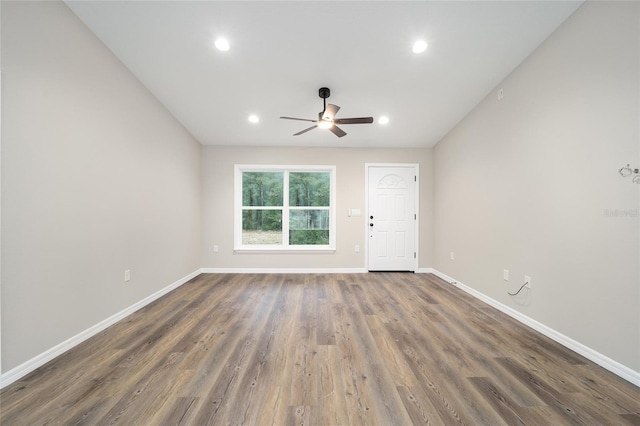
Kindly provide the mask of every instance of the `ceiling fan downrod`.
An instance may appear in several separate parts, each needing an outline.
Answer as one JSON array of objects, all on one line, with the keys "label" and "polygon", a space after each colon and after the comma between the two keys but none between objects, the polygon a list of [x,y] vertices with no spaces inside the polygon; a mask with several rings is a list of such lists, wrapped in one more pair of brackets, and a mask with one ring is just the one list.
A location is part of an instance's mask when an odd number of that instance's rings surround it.
[{"label": "ceiling fan downrod", "polygon": [[323,115],[326,110],[326,100],[330,95],[330,89],[326,87],[321,87],[319,90],[319,98],[320,96],[323,100]]}]

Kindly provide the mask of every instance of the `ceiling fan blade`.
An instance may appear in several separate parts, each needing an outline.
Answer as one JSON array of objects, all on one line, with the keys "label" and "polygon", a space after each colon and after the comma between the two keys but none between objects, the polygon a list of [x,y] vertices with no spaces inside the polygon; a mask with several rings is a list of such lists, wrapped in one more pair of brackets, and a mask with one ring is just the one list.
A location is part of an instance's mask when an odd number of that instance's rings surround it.
[{"label": "ceiling fan blade", "polygon": [[357,118],[346,118],[334,119],[334,123],[339,124],[366,124],[373,123],[373,117],[361,117]]},{"label": "ceiling fan blade", "polygon": [[340,107],[336,105],[332,104],[327,104],[322,116],[322,119],[328,120],[332,120],[340,109]]},{"label": "ceiling fan blade", "polygon": [[340,137],[346,136],[344,135],[348,134],[335,125],[334,125],[330,127],[329,130],[337,136]]},{"label": "ceiling fan blade", "polygon": [[300,135],[309,131],[317,127],[317,125],[315,125],[308,128],[294,134],[293,136],[295,136]]},{"label": "ceiling fan blade", "polygon": [[303,121],[312,122],[316,122],[319,120],[304,119],[300,118],[288,117],[282,116],[279,118],[284,119],[292,120]]}]

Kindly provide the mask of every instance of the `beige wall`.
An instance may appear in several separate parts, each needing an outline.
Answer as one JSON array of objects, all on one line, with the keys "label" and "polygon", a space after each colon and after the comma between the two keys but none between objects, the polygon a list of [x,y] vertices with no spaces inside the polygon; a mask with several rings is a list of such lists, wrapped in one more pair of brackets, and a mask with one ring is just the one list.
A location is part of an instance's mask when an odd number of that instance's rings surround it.
[{"label": "beige wall", "polygon": [[[640,371],[639,188],[618,174],[618,169],[628,163],[638,168],[640,133],[639,2],[588,2],[582,6],[434,149],[434,216],[436,269],[636,371]],[[516,291],[526,275],[532,276],[532,290],[521,297],[508,297],[507,290]],[[510,271],[511,282],[502,281],[503,268]],[[497,101],[497,89],[504,88],[504,100]],[[456,260],[448,258],[452,250]]]},{"label": "beige wall", "polygon": [[[2,371],[7,371],[200,268],[200,146],[144,88],[62,2],[12,2],[2,1],[2,285]],[[131,269],[132,279],[127,285],[123,281],[124,269]]]},{"label": "beige wall", "polygon": [[[365,163],[418,163],[420,175],[420,241],[419,268],[431,267],[432,261],[432,149],[395,149],[301,148],[271,148],[206,146],[202,148],[203,192],[203,268],[335,268],[344,269],[365,267]],[[234,164],[327,165],[336,165],[337,197],[337,251],[331,254],[261,254],[233,253],[233,192]],[[362,212],[362,217],[347,217],[348,208],[359,208]],[[219,253],[213,253],[213,245],[219,245]],[[360,245],[361,249],[359,253],[354,252],[355,245]]]}]

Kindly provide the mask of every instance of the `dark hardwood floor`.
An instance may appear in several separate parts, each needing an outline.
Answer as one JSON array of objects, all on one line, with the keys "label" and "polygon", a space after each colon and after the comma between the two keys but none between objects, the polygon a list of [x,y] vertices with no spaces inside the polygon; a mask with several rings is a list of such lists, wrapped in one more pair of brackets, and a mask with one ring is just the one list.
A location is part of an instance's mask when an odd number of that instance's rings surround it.
[{"label": "dark hardwood floor", "polygon": [[244,424],[267,425],[395,425],[423,424],[438,425],[597,425],[640,424],[640,389],[621,379],[434,276],[404,273],[319,275],[251,275],[217,274],[200,276],[0,391],[2,425],[85,424],[166,425]]}]

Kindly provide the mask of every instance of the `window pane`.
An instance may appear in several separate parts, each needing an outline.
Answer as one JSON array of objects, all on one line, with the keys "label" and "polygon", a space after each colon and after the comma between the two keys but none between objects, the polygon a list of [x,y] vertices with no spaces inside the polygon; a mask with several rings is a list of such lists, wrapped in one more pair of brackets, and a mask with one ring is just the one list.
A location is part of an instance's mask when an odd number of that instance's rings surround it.
[{"label": "window pane", "polygon": [[282,210],[243,210],[242,225],[242,245],[282,245]]},{"label": "window pane", "polygon": [[291,210],[289,224],[289,245],[329,245],[329,210]]},{"label": "window pane", "polygon": [[289,175],[289,202],[290,206],[330,206],[330,172],[291,172]]},{"label": "window pane", "polygon": [[243,201],[243,206],[283,206],[283,172],[243,172],[242,179]]}]

